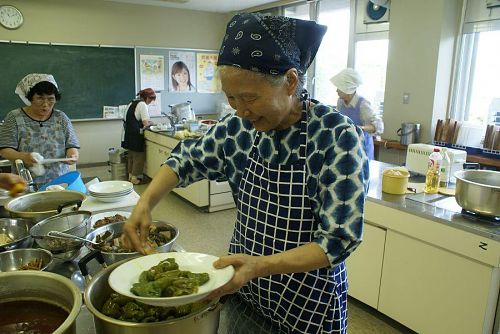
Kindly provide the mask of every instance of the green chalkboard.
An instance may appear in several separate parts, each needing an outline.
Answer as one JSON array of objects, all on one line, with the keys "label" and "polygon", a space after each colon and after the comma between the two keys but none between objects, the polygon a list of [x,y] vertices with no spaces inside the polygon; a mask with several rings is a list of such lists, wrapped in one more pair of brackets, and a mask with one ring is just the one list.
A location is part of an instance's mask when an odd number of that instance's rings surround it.
[{"label": "green chalkboard", "polygon": [[72,119],[81,119],[102,118],[103,106],[116,106],[128,103],[135,95],[135,75],[134,48],[113,47],[50,45],[7,43],[0,43],[0,120],[4,119],[9,111],[25,105],[14,92],[16,85],[27,73],[48,73],[54,76],[63,98],[56,104],[56,108],[62,110]]}]

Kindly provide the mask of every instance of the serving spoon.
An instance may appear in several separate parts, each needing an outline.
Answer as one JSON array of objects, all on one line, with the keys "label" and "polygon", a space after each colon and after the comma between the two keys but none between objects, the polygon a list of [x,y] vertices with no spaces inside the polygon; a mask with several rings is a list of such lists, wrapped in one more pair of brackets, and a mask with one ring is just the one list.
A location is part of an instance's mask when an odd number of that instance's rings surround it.
[{"label": "serving spoon", "polygon": [[62,232],[58,231],[50,231],[47,233],[47,237],[48,236],[67,239],[74,239],[82,241],[87,242],[95,246],[100,246],[107,242],[108,241],[112,240],[114,235],[114,232],[108,230],[100,236],[100,241],[98,242],[87,239]]}]

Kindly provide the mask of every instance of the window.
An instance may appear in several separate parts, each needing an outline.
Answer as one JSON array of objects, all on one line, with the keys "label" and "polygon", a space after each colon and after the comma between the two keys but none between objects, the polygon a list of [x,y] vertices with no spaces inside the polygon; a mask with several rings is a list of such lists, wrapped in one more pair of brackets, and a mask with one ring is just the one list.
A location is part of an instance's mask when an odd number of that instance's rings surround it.
[{"label": "window", "polygon": [[382,38],[384,39],[367,40],[363,40],[356,42],[355,51],[355,68],[361,75],[363,79],[363,84],[359,87],[357,92],[370,102],[374,111],[383,112],[383,106],[387,64],[389,38]]},{"label": "window", "polygon": [[491,123],[500,124],[500,23],[496,24],[490,24],[489,28],[497,28],[497,30],[473,32],[466,32],[462,37],[462,43],[459,63],[455,80],[455,88],[450,116],[461,121],[468,121],[480,125],[485,125]]},{"label": "window", "polygon": [[283,11],[283,16],[299,19],[306,20],[310,20],[310,16],[309,11],[310,5],[308,4],[304,4],[300,5],[285,7]]},{"label": "window", "polygon": [[325,0],[320,2],[320,8],[318,18],[318,23],[328,26],[328,28],[317,54],[315,64],[314,90],[313,95],[314,98],[325,104],[336,105],[338,97],[336,93],[336,89],[330,82],[331,77],[343,69],[347,67],[348,61],[350,26],[351,21],[350,16],[350,0]]}]

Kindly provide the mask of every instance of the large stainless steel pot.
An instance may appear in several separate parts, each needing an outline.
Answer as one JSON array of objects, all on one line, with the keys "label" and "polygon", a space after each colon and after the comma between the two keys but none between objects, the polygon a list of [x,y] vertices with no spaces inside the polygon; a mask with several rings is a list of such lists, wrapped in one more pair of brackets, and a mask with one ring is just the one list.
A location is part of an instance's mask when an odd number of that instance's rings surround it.
[{"label": "large stainless steel pot", "polygon": [[191,107],[191,101],[189,101],[185,102],[171,105],[168,106],[171,108],[171,113],[174,119],[174,124],[171,125],[175,127],[175,124],[179,124],[180,123],[184,120],[185,121],[192,121],[196,120],[195,114],[194,113]]},{"label": "large stainless steel pot", "polygon": [[5,208],[12,218],[24,218],[31,219],[37,222],[41,220],[54,215],[60,213],[64,210],[71,210],[71,208],[80,207],[81,203],[85,200],[86,196],[79,192],[67,190],[62,191],[42,191],[23,195],[13,199],[6,203]]},{"label": "large stainless steel pot", "polygon": [[457,178],[456,185],[456,190],[455,197],[458,204],[466,210],[482,215],[494,217],[500,217],[500,172],[485,170],[462,170],[455,172],[454,176]]},{"label": "large stainless steel pot", "polygon": [[[94,316],[95,329],[97,334],[176,334],[180,333],[185,334],[216,334],[219,322],[221,305],[216,301],[209,304],[203,309],[184,317],[162,322],[152,323],[135,323],[118,320],[107,316],[100,312],[103,305],[113,291],[108,284],[108,280],[109,276],[114,269],[130,259],[126,259],[116,263],[98,272],[92,279],[85,289],[84,298],[87,308]],[[86,274],[85,264],[82,267],[82,262],[88,259],[82,259],[79,264],[83,274]]]},{"label": "large stainless steel pot", "polygon": [[48,272],[28,271],[18,271],[14,272],[2,273],[0,276],[0,303],[15,300],[35,300],[47,302],[61,307],[66,310],[69,314],[65,321],[61,325],[53,334],[76,334],[76,326],[75,321],[80,311],[82,303],[81,293],[77,286],[68,279],[60,275]]}]

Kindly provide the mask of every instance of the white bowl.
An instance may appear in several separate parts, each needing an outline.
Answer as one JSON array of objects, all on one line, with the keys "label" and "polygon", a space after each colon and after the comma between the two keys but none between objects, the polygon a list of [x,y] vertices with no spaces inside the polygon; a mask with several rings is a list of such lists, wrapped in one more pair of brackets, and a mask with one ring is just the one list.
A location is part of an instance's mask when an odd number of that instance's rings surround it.
[{"label": "white bowl", "polygon": [[105,194],[92,192],[89,192],[90,195],[94,197],[109,197],[124,196],[129,194],[132,193],[133,189],[132,189],[125,191],[121,192]]},{"label": "white bowl", "polygon": [[120,193],[130,190],[133,190],[133,183],[126,181],[105,181],[90,185],[88,189],[90,193],[106,195]]},{"label": "white bowl", "polygon": [[[206,254],[185,252],[170,252],[168,253],[159,253],[145,256],[133,259],[124,263],[113,270],[109,277],[108,282],[110,286],[114,291],[149,305],[169,307],[182,305],[192,303],[200,300],[216,289],[224,285],[231,280],[234,274],[234,270],[233,266],[229,266],[222,269],[215,269],[212,264],[219,258],[215,256]],[[133,284],[138,282],[140,274],[145,271],[156,265],[161,261],[168,258],[174,258],[180,269],[198,273],[204,272],[209,274],[209,281],[200,286],[197,293],[188,295],[172,297],[143,297],[137,296],[130,291]]]}]

